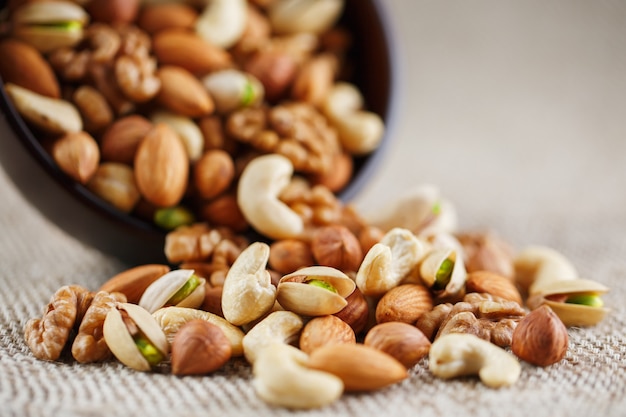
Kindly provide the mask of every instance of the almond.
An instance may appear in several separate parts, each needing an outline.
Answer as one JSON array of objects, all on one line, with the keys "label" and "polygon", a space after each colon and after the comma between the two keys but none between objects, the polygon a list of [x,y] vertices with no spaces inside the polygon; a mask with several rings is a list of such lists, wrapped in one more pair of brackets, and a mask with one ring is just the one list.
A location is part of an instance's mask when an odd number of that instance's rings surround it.
[{"label": "almond", "polygon": [[165,65],[161,67],[156,74],[161,81],[161,87],[157,97],[157,101],[166,108],[176,113],[190,117],[199,117],[207,115],[213,112],[215,106],[207,91],[202,84],[195,76],[185,69],[181,67]]},{"label": "almond", "polygon": [[90,14],[92,19],[96,21],[111,23],[131,23],[136,19],[140,5],[140,0],[90,0],[85,7]]},{"label": "almond", "polygon": [[103,160],[124,163],[132,165],[137,148],[142,140],[148,133],[152,129],[153,125],[148,119],[139,115],[130,115],[117,120],[106,130],[101,139],[101,151]]},{"label": "almond", "polygon": [[161,207],[168,207],[176,205],[182,198],[186,190],[189,171],[189,161],[185,147],[176,133],[164,123],[157,123],[139,145],[134,162],[136,183],[143,197],[154,205]]},{"label": "almond", "polygon": [[86,184],[95,173],[98,167],[100,156],[98,145],[94,138],[85,132],[76,132],[67,134],[55,141],[52,147],[52,154],[53,158],[63,172],[82,184]]},{"label": "almond", "polygon": [[206,151],[194,165],[194,184],[200,197],[207,199],[216,197],[226,190],[231,184],[235,176],[235,166],[232,157],[227,152],[217,149]]},{"label": "almond", "polygon": [[343,380],[346,391],[369,391],[379,389],[401,381],[408,376],[406,368],[397,360],[391,356],[372,347],[361,344],[338,344],[322,346],[314,351],[309,355],[308,367],[333,374]]},{"label": "almond", "polygon": [[488,271],[476,271],[467,275],[466,284],[466,291],[469,292],[485,293],[508,300],[516,302],[521,305],[522,303],[522,298],[519,291],[512,280],[501,275],[500,274]]},{"label": "almond", "polygon": [[177,3],[167,3],[163,4],[158,4],[146,5],[140,15],[138,21],[138,26],[142,29],[150,34],[154,34],[161,31],[169,29],[192,29],[198,17],[198,13],[189,5]]},{"label": "almond", "polygon": [[421,315],[433,309],[433,301],[432,296],[429,291],[425,286],[418,284],[404,284],[393,288],[383,295],[376,308],[376,319],[377,323],[396,321],[413,324],[418,320]]},{"label": "almond", "polygon": [[178,29],[171,29],[158,32],[153,39],[153,49],[158,61],[160,65],[172,65],[182,67],[195,74],[204,74],[221,69],[227,68],[232,65],[232,60],[230,54],[224,50],[211,44],[204,40],[194,33]]},{"label": "almond", "polygon": [[39,51],[27,43],[13,39],[5,39],[0,44],[0,75],[5,83],[13,83],[36,93],[53,98],[60,98],[60,87],[52,68]]},{"label": "almond", "polygon": [[99,291],[116,292],[120,292],[126,295],[128,302],[136,304],[145,290],[148,286],[170,270],[170,266],[159,264],[147,264],[128,269],[112,277],[101,286]]}]

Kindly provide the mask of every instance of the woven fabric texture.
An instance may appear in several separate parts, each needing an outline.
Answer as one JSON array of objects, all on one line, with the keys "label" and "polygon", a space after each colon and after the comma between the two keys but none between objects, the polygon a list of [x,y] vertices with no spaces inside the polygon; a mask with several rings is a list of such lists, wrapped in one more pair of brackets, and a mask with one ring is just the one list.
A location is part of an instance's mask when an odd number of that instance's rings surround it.
[{"label": "woven fabric texture", "polygon": [[213,375],[204,377],[178,377],[166,374],[135,372],[114,361],[84,366],[66,358],[53,363],[35,360],[23,340],[23,328],[28,318],[38,317],[54,291],[64,284],[77,283],[94,290],[116,273],[130,266],[82,244],[50,222],[25,200],[4,172],[0,169],[0,383],[0,416],[240,416],[247,415],[266,416],[439,416],[462,415],[487,416],[626,416],[626,173],[626,6],[621,1],[439,1],[389,0],[388,7],[397,40],[403,82],[394,116],[392,145],[377,174],[355,202],[361,211],[375,210],[411,186],[423,183],[435,183],[458,210],[460,230],[493,230],[519,249],[535,243],[555,248],[571,260],[582,277],[597,280],[611,289],[604,299],[611,312],[600,324],[587,328],[570,328],[568,355],[559,363],[542,369],[522,362],[521,378],[511,387],[492,390],[473,377],[444,381],[431,376],[427,358],[411,369],[408,380],[374,393],[347,394],[331,406],[311,411],[292,411],[268,406],[254,393],[249,365],[237,360]]}]

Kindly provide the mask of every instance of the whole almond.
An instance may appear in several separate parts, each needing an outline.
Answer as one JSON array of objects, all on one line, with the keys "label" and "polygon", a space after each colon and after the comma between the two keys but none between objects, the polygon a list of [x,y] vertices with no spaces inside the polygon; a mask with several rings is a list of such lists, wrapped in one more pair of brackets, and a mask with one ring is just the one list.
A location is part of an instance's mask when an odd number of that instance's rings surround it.
[{"label": "whole almond", "polygon": [[86,6],[86,10],[90,13],[92,20],[109,23],[131,23],[136,19],[140,5],[140,0],[90,0]]},{"label": "whole almond", "polygon": [[86,184],[95,173],[98,167],[100,156],[98,145],[94,138],[85,132],[74,132],[65,135],[54,142],[52,146],[52,154],[53,158],[63,172],[82,184]]},{"label": "whole almond", "polygon": [[407,369],[397,360],[391,356],[375,348],[361,344],[341,344],[337,345],[326,345],[315,350],[309,355],[308,367],[333,374],[343,380],[346,391],[370,391],[379,389],[401,381],[408,376]]},{"label": "whole almond", "polygon": [[120,292],[126,295],[128,302],[136,304],[147,287],[152,283],[165,274],[170,271],[170,267],[162,264],[146,264],[125,270],[112,277],[108,280],[100,287],[99,291],[116,292]]},{"label": "whole almond", "polygon": [[5,83],[13,83],[27,89],[42,95],[54,98],[60,98],[60,89],[59,84],[52,68],[39,51],[27,43],[14,39],[5,39],[0,42],[0,75]]},{"label": "whole almond", "polygon": [[226,152],[222,150],[208,150],[201,157],[194,165],[194,185],[200,197],[208,199],[214,198],[226,190],[231,184],[235,175],[235,169],[232,157]]},{"label": "whole almond", "polygon": [[161,80],[161,87],[156,97],[157,102],[173,112],[190,117],[199,117],[207,115],[213,112],[215,106],[213,101],[200,81],[192,74],[184,68],[176,66],[165,65],[158,69],[156,73],[157,77]]},{"label": "whole almond", "polygon": [[387,291],[379,301],[376,308],[376,319],[377,323],[396,321],[413,324],[418,320],[421,315],[433,309],[433,301],[432,296],[427,288],[420,284],[402,284]]},{"label": "whole almond", "polygon": [[364,344],[380,350],[392,356],[402,363],[405,367],[410,368],[416,364],[429,353],[431,342],[419,329],[412,325],[400,322],[389,322],[379,324],[370,329],[364,339]]},{"label": "whole almond", "polygon": [[146,5],[143,9],[138,19],[137,25],[149,34],[154,34],[163,30],[172,29],[192,29],[198,17],[198,13],[189,5],[178,3],[166,3],[164,4],[158,4]]},{"label": "whole almond", "polygon": [[466,282],[466,292],[487,293],[491,295],[503,298],[507,300],[514,301],[521,305],[522,303],[522,297],[513,280],[494,272],[486,271],[478,271],[467,274]]},{"label": "whole almond", "polygon": [[117,120],[106,130],[101,139],[101,152],[103,160],[123,163],[131,165],[134,161],[136,151],[140,143],[152,128],[153,124],[149,120],[142,116],[138,115],[130,115]]},{"label": "whole almond", "polygon": [[201,375],[216,371],[224,365],[230,358],[232,354],[232,348],[229,340],[220,327],[205,320],[199,319],[194,319],[184,324],[176,333],[172,341],[171,352],[172,373],[176,375]]},{"label": "whole almond", "polygon": [[176,29],[168,29],[160,32],[155,35],[153,39],[153,50],[160,65],[172,65],[182,67],[195,74],[203,74],[232,66],[232,60],[230,54],[226,51],[207,42],[193,32]]},{"label": "whole almond", "polygon": [[348,343],[356,343],[356,337],[354,332],[348,324],[339,318],[333,315],[315,317],[303,327],[300,337],[299,346],[301,350],[308,354],[321,347],[326,345]]},{"label": "whole almond", "polygon": [[176,133],[164,123],[157,123],[143,140],[138,147],[134,162],[136,183],[143,197],[154,205],[161,207],[168,207],[176,205],[182,198],[186,190],[189,171],[189,161],[185,147]]}]

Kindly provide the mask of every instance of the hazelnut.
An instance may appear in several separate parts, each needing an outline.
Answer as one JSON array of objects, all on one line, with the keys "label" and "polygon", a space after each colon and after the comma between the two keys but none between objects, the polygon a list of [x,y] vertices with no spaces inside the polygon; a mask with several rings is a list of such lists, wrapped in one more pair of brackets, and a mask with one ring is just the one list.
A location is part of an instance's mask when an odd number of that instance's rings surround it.
[{"label": "hazelnut", "polygon": [[357,271],[363,259],[363,253],[359,242],[355,235],[345,226],[337,225],[333,225],[320,228],[314,233],[311,244],[314,258],[319,264],[333,267],[343,271]]},{"label": "hazelnut", "polygon": [[270,247],[269,266],[276,271],[285,274],[293,272],[301,268],[314,265],[315,263],[311,249],[308,243],[294,239],[286,239],[273,242]]},{"label": "hazelnut", "polygon": [[351,327],[345,322],[339,318],[333,315],[327,315],[314,318],[305,325],[301,333],[299,346],[302,351],[309,354],[319,347],[330,344],[351,343],[356,343],[356,338],[355,333]]},{"label": "hazelnut", "polygon": [[194,319],[183,325],[174,337],[171,349],[171,354],[172,372],[176,375],[198,375],[212,372],[222,367],[230,358],[232,353],[232,349],[229,340],[221,329],[216,325],[201,319]]},{"label": "hazelnut", "polygon": [[366,299],[360,290],[357,288],[346,298],[347,304],[340,312],[333,314],[350,325],[354,331],[357,334],[364,330],[369,321],[369,306]]},{"label": "hazelnut", "polygon": [[545,367],[558,362],[565,357],[567,351],[569,339],[566,327],[556,314],[547,305],[543,305],[525,316],[518,324],[513,333],[511,347],[512,352],[521,359],[532,364]]},{"label": "hazelnut", "polygon": [[376,322],[379,323],[397,321],[412,324],[416,323],[421,316],[433,309],[433,300],[430,291],[424,286],[420,284],[402,284],[387,291],[379,301],[376,308]]}]

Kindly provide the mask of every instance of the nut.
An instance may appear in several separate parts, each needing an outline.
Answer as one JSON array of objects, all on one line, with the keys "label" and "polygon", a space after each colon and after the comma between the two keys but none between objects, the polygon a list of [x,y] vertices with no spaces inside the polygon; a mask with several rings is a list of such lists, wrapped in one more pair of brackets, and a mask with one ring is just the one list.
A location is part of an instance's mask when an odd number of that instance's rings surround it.
[{"label": "nut", "polygon": [[476,271],[467,275],[466,284],[466,292],[486,293],[505,299],[516,302],[522,306],[522,298],[519,291],[512,280],[496,273],[485,271]]},{"label": "nut", "polygon": [[302,330],[299,341],[299,346],[302,351],[309,354],[316,349],[322,346],[333,344],[348,343],[356,343],[356,338],[355,333],[349,325],[338,317],[331,315],[315,317],[307,323]]},{"label": "nut", "polygon": [[212,0],[205,8],[198,18],[195,23],[195,31],[201,38],[212,44],[224,49],[228,49],[234,45],[242,35],[246,27],[247,13],[247,0]]},{"label": "nut", "polygon": [[235,325],[241,325],[249,323],[261,317],[271,309],[276,299],[276,288],[272,285],[270,274],[265,268],[269,257],[269,246],[261,242],[255,242],[242,251],[229,270],[223,285],[222,300],[222,309],[225,319]]},{"label": "nut", "polygon": [[271,3],[268,10],[268,16],[273,29],[276,33],[287,34],[305,32],[318,34],[326,31],[333,25],[339,17],[343,9],[344,4],[343,0],[279,0]]},{"label": "nut", "polygon": [[122,211],[128,213],[132,211],[139,201],[141,197],[140,193],[135,183],[134,172],[130,166],[121,163],[109,162],[104,162],[99,165],[87,184],[88,188],[97,195]]},{"label": "nut", "polygon": [[389,290],[379,301],[376,308],[376,323],[395,322],[401,322],[411,324],[415,324],[418,319],[425,313],[431,311],[433,307],[433,300],[429,291],[425,286],[418,284],[403,284]]},{"label": "nut", "polygon": [[435,376],[446,379],[462,376],[478,374],[482,382],[489,387],[495,388],[512,385],[518,380],[521,370],[520,362],[511,354],[491,343],[470,334],[455,333],[446,335],[439,338],[432,344],[429,354],[429,369]]},{"label": "nut", "polygon": [[128,269],[117,274],[105,282],[99,289],[99,291],[114,292],[121,292],[126,296],[129,303],[136,304],[147,287],[158,278],[170,271],[170,266],[158,264],[147,264]]},{"label": "nut", "polygon": [[343,394],[343,382],[337,377],[331,374],[308,368],[308,358],[305,353],[292,346],[281,343],[275,343],[270,345],[260,353],[258,360],[253,363],[253,385],[258,396],[271,405],[300,409],[305,409],[321,407],[333,403]]},{"label": "nut", "polygon": [[210,114],[214,109],[214,105],[213,101],[200,81],[192,74],[184,68],[170,65],[160,66],[156,73],[157,77],[161,80],[161,87],[156,97],[157,102],[171,111],[180,115],[191,117],[200,117]]},{"label": "nut", "polygon": [[230,55],[224,50],[207,42],[195,33],[179,29],[168,29],[157,32],[153,38],[153,51],[161,65],[172,65],[182,67],[195,74],[204,74],[230,67],[232,63]]},{"label": "nut", "polygon": [[86,132],[75,132],[69,133],[58,139],[53,143],[51,154],[61,170],[78,182],[85,185],[93,176],[96,172],[100,158],[98,145],[94,138]]},{"label": "nut", "polygon": [[165,359],[169,352],[169,345],[165,335],[155,320],[148,311],[137,305],[128,303],[118,303],[115,307],[111,308],[106,316],[103,327],[104,338],[108,347],[116,358],[128,367],[141,371],[148,371]]},{"label": "nut", "polygon": [[143,138],[149,133],[153,126],[151,122],[142,116],[138,115],[130,115],[118,119],[109,126],[102,136],[101,141],[101,155],[103,160],[124,163],[128,165],[132,165],[134,161],[136,150]]},{"label": "nut", "polygon": [[406,323],[398,322],[389,322],[376,325],[369,330],[364,340],[364,344],[380,350],[392,356],[405,366],[407,369],[412,367],[428,354],[431,344],[430,340],[418,329],[414,326]]},{"label": "nut", "polygon": [[426,248],[425,244],[414,236],[408,229],[394,228],[387,233],[380,242],[374,245],[367,253],[357,272],[356,283],[364,295],[381,295],[397,285],[411,273],[425,254]]},{"label": "nut", "polygon": [[390,355],[372,347],[361,344],[336,344],[323,346],[313,351],[310,355],[308,364],[310,368],[334,374],[342,380],[347,391],[370,391],[382,388],[398,382],[408,377],[407,369],[398,361]]},{"label": "nut", "polygon": [[82,120],[80,114],[74,105],[67,101],[44,96],[11,83],[5,83],[5,89],[17,110],[24,119],[46,132],[52,134],[60,134],[80,132],[83,127]]},{"label": "nut", "polygon": [[189,161],[187,153],[181,141],[173,130],[163,123],[157,123],[143,140],[137,150],[134,163],[136,183],[143,197],[156,206],[165,207],[176,205],[182,198],[186,189],[189,167]]},{"label": "nut", "polygon": [[193,270],[183,269],[179,269],[168,272],[154,281],[147,287],[139,301],[139,305],[151,313],[165,306],[173,306],[195,308],[199,307],[204,300],[205,294],[205,279],[195,275]]},{"label": "nut", "polygon": [[558,362],[566,356],[569,339],[566,327],[556,314],[547,305],[543,305],[527,315],[521,320],[513,333],[511,348],[512,352],[521,359],[532,364],[545,367]]},{"label": "nut", "polygon": [[86,6],[89,13],[93,20],[102,22],[117,23],[123,23],[127,24],[132,22],[136,19],[140,5],[140,0],[90,0]]},{"label": "nut", "polygon": [[198,194],[202,198],[209,199],[214,198],[225,191],[231,184],[235,176],[235,169],[232,157],[225,151],[216,149],[207,151],[195,162],[193,169],[193,177],[195,188]]},{"label": "nut", "polygon": [[273,242],[270,246],[269,266],[274,270],[282,274],[288,274],[302,268],[310,266],[315,263],[310,245],[304,241],[293,239],[284,239]]},{"label": "nut", "polygon": [[271,52],[257,52],[254,56],[247,60],[244,66],[245,73],[250,74],[262,84],[265,96],[269,102],[275,102],[285,96],[295,77],[297,72],[297,65],[293,58],[287,54]]},{"label": "nut", "polygon": [[300,236],[304,230],[304,224],[300,216],[279,199],[280,192],[289,184],[293,171],[293,165],[286,157],[276,154],[270,154],[254,158],[246,167],[239,178],[237,199],[240,209],[251,226],[261,233],[271,238],[278,239],[294,238]]},{"label": "nut", "polygon": [[460,250],[452,245],[445,247],[433,248],[424,258],[421,263],[419,269],[420,277],[425,284],[435,295],[438,298],[454,297],[463,292],[467,274],[464,265]]},{"label": "nut", "polygon": [[355,290],[355,282],[341,271],[330,267],[320,266],[313,266],[300,269],[281,278],[277,287],[276,299],[283,308],[305,316],[318,316],[339,313],[347,304],[346,298]]},{"label": "nut", "polygon": [[230,342],[231,348],[232,356],[241,356],[243,353],[243,347],[242,342],[244,334],[240,328],[233,325],[223,318],[215,314],[205,311],[183,307],[176,307],[175,306],[162,308],[154,312],[153,316],[165,334],[168,342],[172,342],[176,334],[183,325],[194,319],[200,319],[206,321],[219,327]]},{"label": "nut", "polygon": [[221,114],[228,114],[236,110],[247,107],[256,107],[263,101],[265,94],[263,84],[252,74],[234,69],[223,69],[225,70],[216,71],[209,74],[202,78],[202,83],[215,101],[216,111]]},{"label": "nut", "polygon": [[201,218],[218,227],[225,227],[235,232],[242,232],[248,229],[249,225],[241,212],[237,203],[236,195],[231,192],[227,192],[207,202],[202,205],[200,214]]},{"label": "nut", "polygon": [[106,99],[98,90],[93,87],[87,85],[83,85],[76,89],[72,97],[72,100],[80,112],[83,118],[85,129],[90,132],[97,132],[107,127],[112,121],[114,117],[113,112]]},{"label": "nut", "polygon": [[195,319],[188,322],[180,328],[174,337],[171,348],[171,353],[172,373],[176,375],[200,375],[210,373],[219,369],[230,359],[232,350],[229,341],[219,327],[206,321],[199,319]]},{"label": "nut", "polygon": [[569,259],[562,254],[552,248],[541,246],[528,246],[521,251],[514,257],[515,277],[516,281],[524,291],[531,295],[535,294],[541,291],[541,287],[554,281],[559,280],[572,280],[578,278],[578,273],[576,269]]},{"label": "nut", "polygon": [[183,3],[165,3],[161,4],[145,4],[139,15],[137,25],[149,34],[154,34],[163,30],[170,29],[183,29],[192,30],[198,15],[195,9],[188,5]]},{"label": "nut", "polygon": [[301,318],[295,313],[288,311],[273,311],[264,318],[248,331],[243,338],[243,349],[245,358],[250,364],[254,364],[263,351],[271,346],[275,346],[277,343],[286,344],[296,340],[304,324]]},{"label": "nut", "polygon": [[198,125],[189,117],[163,110],[152,113],[151,120],[154,124],[163,123],[169,126],[177,135],[184,147],[188,158],[190,162],[195,162],[201,157],[204,147],[204,137]]},{"label": "nut", "polygon": [[346,298],[347,304],[342,310],[334,314],[336,316],[351,326],[355,333],[359,333],[365,329],[369,321],[370,313],[370,308],[366,299],[358,288],[354,288],[356,289]]},{"label": "nut", "polygon": [[468,272],[472,272],[484,270],[496,273],[508,278],[514,278],[514,267],[513,263],[514,255],[514,250],[509,244],[494,233],[473,233],[468,232],[461,233],[456,236],[463,248],[466,268]]},{"label": "nut", "polygon": [[314,257],[318,264],[335,268],[344,271],[357,271],[363,259],[363,255],[360,244],[357,238],[347,227],[339,225],[332,225],[317,229],[314,233],[311,243],[311,248]]},{"label": "nut", "polygon": [[60,98],[60,90],[59,83],[50,64],[45,60],[40,52],[28,43],[11,38],[0,41],[0,74],[5,84],[11,83],[41,95],[53,98]]}]

